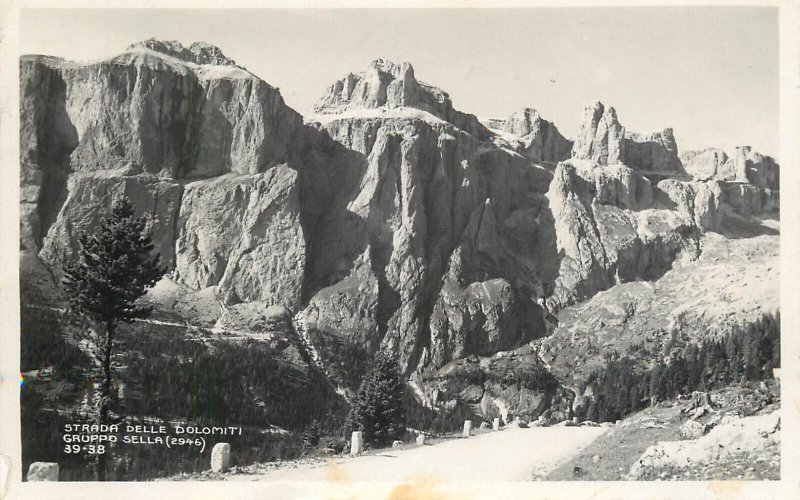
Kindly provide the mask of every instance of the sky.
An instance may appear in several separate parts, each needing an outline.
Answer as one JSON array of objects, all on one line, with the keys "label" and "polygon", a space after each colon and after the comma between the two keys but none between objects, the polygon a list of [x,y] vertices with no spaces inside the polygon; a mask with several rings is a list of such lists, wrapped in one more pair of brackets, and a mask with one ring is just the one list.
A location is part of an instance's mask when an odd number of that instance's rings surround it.
[{"label": "sky", "polygon": [[22,54],[48,54],[76,60],[92,60],[115,56],[132,43],[152,37],[180,41],[186,45],[201,40],[217,45],[228,56],[280,90],[286,103],[306,115],[327,87],[350,72],[364,71],[371,60],[382,57],[398,62],[411,61],[418,79],[449,92],[455,108],[482,117],[503,117],[525,107],[535,108],[569,137],[575,137],[583,108],[597,99],[616,108],[619,121],[630,131],[645,132],[673,127],[680,151],[716,146],[729,151],[746,143],[762,153],[778,156],[778,13],[775,7],[626,7],[618,8],[592,8],[345,10],[264,9],[260,10],[23,10],[20,21],[20,48]]}]

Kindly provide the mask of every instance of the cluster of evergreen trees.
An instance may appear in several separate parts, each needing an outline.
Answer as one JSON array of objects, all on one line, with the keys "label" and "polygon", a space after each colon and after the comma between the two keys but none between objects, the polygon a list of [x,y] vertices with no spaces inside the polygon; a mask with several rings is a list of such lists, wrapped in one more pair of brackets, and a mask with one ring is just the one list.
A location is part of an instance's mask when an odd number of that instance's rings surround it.
[{"label": "cluster of evergreen trees", "polygon": [[602,370],[595,371],[587,378],[584,387],[592,385],[593,397],[585,396],[576,409],[576,415],[580,420],[605,421],[614,421],[649,405],[651,400],[662,401],[695,391],[705,391],[744,381],[755,381],[772,378],[772,368],[780,366],[780,315],[766,314],[755,323],[736,327],[721,339],[704,341],[700,345],[689,344],[679,353],[674,348],[666,363],[662,358],[648,369],[642,369],[635,361],[628,357],[610,359]]},{"label": "cluster of evergreen trees", "polygon": [[140,324],[125,336],[126,351],[122,357],[129,373],[125,377],[134,393],[127,397],[120,411],[129,416],[158,416],[168,418],[186,418],[197,424],[269,426],[276,425],[286,429],[299,431],[316,418],[326,421],[335,417],[336,394],[314,373],[280,359],[280,353],[263,343],[254,341],[218,344],[212,349],[199,340],[182,338],[178,334],[166,337],[161,325]]},{"label": "cluster of evergreen trees", "polygon": [[347,433],[362,430],[364,442],[376,446],[384,446],[402,437],[405,432],[406,419],[404,401],[406,390],[406,385],[396,360],[391,354],[379,352],[376,356],[370,369],[364,378],[354,399],[345,427]]}]

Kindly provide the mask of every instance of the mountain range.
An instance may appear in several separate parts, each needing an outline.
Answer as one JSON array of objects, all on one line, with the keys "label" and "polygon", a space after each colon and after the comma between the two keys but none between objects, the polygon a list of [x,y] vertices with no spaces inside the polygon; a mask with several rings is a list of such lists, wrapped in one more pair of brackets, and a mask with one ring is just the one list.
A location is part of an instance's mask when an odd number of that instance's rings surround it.
[{"label": "mountain range", "polygon": [[[568,414],[582,375],[609,353],[640,341],[654,343],[647,361],[662,355],[666,332],[676,329],[690,342],[777,307],[779,164],[745,146],[732,150],[679,151],[672,129],[640,134],[625,129],[613,107],[596,101],[583,108],[577,138],[568,138],[531,107],[505,118],[483,120],[455,108],[447,92],[418,80],[411,64],[379,59],[333,83],[306,117],[286,105],[279,91],[208,43],[182,44],[152,39],[129,46],[122,54],[104,61],[75,62],[38,54],[20,58],[21,136],[21,279],[42,301],[56,307],[64,302],[57,284],[63,266],[76,257],[79,232],[93,229],[118,195],[129,196],[139,214],[146,214],[157,248],[169,273],[146,297],[162,312],[227,336],[239,332],[286,337],[302,347],[309,362],[346,396],[358,387],[363,363],[381,349],[395,353],[421,404],[438,409],[462,400],[485,419],[497,413],[505,418]],[[522,374],[543,369],[555,375],[559,387],[523,384]]]}]

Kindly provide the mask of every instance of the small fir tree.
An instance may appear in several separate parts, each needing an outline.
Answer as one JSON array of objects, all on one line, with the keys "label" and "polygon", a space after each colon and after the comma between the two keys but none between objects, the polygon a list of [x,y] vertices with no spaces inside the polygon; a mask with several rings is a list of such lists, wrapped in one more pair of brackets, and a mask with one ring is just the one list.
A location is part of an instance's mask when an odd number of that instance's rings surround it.
[{"label": "small fir tree", "polygon": [[361,383],[348,416],[347,428],[352,431],[362,430],[365,443],[375,446],[384,446],[401,437],[405,431],[405,417],[404,396],[406,387],[397,362],[389,353],[379,353],[375,359],[370,369]]},{"label": "small fir tree", "polygon": [[[144,218],[135,217],[132,204],[125,196],[113,204],[111,216],[101,220],[96,234],[82,233],[79,237],[78,259],[65,267],[64,285],[74,312],[104,325],[104,336],[98,343],[101,348],[103,374],[98,403],[98,424],[107,424],[110,409],[112,376],[111,361],[115,328],[119,322],[128,322],[149,316],[151,308],[136,304],[137,300],[163,276],[164,272],[159,265],[159,256],[153,253],[154,247]],[[97,454],[96,466],[98,480],[105,481],[105,454]]]},{"label": "small fir tree", "polygon": [[320,442],[321,434],[320,424],[318,420],[314,419],[306,428],[303,433],[302,442],[304,448],[313,448],[317,446]]}]

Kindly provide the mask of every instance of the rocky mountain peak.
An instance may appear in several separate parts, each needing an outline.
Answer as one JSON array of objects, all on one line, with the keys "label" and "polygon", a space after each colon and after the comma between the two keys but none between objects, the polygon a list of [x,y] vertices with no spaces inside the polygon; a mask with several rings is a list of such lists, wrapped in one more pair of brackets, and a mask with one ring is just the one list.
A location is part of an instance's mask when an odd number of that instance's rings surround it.
[{"label": "rocky mountain peak", "polygon": [[310,121],[328,122],[332,119],[365,118],[374,117],[408,119],[421,119],[432,123],[444,121],[470,134],[484,139],[489,137],[489,133],[474,115],[463,113],[454,109],[449,95],[441,89],[417,80],[413,67],[408,61],[398,64],[383,57],[372,61],[365,72],[351,73],[336,82],[328,88],[325,94],[316,104],[313,109],[316,114]]},{"label": "rocky mountain peak", "polygon": [[613,107],[606,107],[601,101],[595,101],[584,108],[577,138],[573,146],[572,153],[574,157],[594,161],[601,165],[622,163],[625,131],[624,127],[618,121],[616,111]]},{"label": "rocky mountain peak", "polygon": [[319,113],[336,113],[346,110],[358,108],[382,108],[415,107],[442,117],[441,111],[452,110],[450,99],[446,93],[435,87],[417,81],[413,67],[408,61],[398,64],[383,57],[371,62],[367,70],[363,72],[349,74],[332,85],[315,106],[314,110]]},{"label": "rocky mountain peak", "polygon": [[556,163],[570,157],[572,142],[561,134],[555,124],[542,118],[537,109],[527,107],[513,113],[509,117],[501,119],[487,119],[483,122],[491,129],[500,135],[516,152],[536,162],[547,162]]},{"label": "rocky mountain peak", "polygon": [[396,78],[402,79],[407,77],[414,78],[414,73],[413,66],[408,62],[403,62],[399,64],[385,58],[379,58],[374,60],[370,64],[370,68],[382,73],[390,75]]},{"label": "rocky mountain peak", "polygon": [[536,109],[527,107],[511,114],[508,118],[502,119],[490,119],[486,120],[487,125],[493,129],[509,133],[518,136],[525,136],[538,129],[542,121],[540,114]]},{"label": "rocky mountain peak", "polygon": [[679,155],[678,148],[672,129],[668,128],[658,131],[643,134],[629,131],[620,123],[615,109],[597,100],[584,108],[578,135],[572,150],[573,157],[594,162],[600,165],[623,164],[638,170],[653,173],[685,174]]},{"label": "rocky mountain peak", "polygon": [[154,38],[135,43],[126,48],[126,52],[135,52],[143,49],[152,51],[188,62],[198,64],[206,64],[230,66],[238,66],[235,61],[227,57],[217,46],[204,42],[194,42],[188,48],[184,46],[178,41],[165,41]]}]

